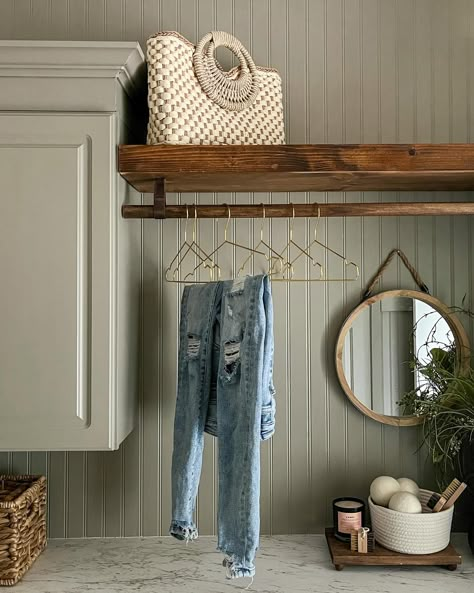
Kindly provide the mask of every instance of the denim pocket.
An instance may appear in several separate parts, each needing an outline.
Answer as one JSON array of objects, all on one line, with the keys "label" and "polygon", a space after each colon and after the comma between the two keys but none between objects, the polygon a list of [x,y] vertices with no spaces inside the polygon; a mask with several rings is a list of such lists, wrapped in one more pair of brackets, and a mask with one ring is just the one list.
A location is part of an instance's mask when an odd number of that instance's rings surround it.
[{"label": "denim pocket", "polygon": [[275,431],[275,421],[276,409],[275,392],[274,390],[270,392],[270,403],[262,406],[261,415],[261,440],[267,440],[272,437]]}]

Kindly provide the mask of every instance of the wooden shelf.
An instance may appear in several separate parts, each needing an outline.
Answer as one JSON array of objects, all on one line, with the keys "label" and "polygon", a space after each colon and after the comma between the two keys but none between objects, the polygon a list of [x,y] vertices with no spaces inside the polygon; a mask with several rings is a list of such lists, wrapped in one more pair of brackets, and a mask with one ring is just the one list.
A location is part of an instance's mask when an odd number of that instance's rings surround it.
[{"label": "wooden shelf", "polygon": [[123,145],[119,147],[119,171],[128,182],[140,192],[153,192],[155,179],[165,179],[167,192],[196,192],[327,191],[395,191],[474,190],[474,144],[382,144],[342,145],[316,144],[312,145],[181,146],[161,145]]}]

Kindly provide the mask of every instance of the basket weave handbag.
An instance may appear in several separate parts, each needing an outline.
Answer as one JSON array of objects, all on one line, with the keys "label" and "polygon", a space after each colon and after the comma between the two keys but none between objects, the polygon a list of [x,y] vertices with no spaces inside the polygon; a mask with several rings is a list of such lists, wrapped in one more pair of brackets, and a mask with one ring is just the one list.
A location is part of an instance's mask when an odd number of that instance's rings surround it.
[{"label": "basket weave handbag", "polygon": [[[149,122],[147,144],[284,144],[284,133],[281,78],[275,69],[257,67],[245,47],[232,35],[220,31],[207,33],[196,46],[176,32],[166,31],[150,37],[147,42]],[[225,46],[237,56],[240,65],[225,73],[215,58],[215,49],[220,46]]]},{"label": "basket weave handbag", "polygon": [[16,476],[0,475],[0,586],[7,586],[16,584],[30,567],[46,545],[46,478],[42,476]]}]

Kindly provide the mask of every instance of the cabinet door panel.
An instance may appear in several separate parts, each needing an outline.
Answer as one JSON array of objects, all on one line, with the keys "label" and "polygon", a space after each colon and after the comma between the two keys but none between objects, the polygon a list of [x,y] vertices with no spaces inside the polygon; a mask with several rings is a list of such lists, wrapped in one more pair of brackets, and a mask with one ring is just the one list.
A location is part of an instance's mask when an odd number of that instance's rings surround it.
[{"label": "cabinet door panel", "polygon": [[111,407],[109,372],[109,329],[110,301],[109,278],[110,246],[111,140],[114,128],[114,116],[107,114],[15,114],[0,114],[0,177],[2,184],[0,203],[0,402],[0,448],[7,450],[109,448]]}]

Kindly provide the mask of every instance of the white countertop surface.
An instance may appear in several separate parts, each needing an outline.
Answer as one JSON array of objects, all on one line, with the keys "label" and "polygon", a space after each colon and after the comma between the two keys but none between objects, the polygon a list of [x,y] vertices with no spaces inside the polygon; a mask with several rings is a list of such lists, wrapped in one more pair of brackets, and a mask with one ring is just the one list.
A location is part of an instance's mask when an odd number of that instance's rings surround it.
[{"label": "white countertop surface", "polygon": [[[250,583],[249,579],[226,580],[222,563],[222,554],[216,551],[216,539],[212,537],[201,537],[187,546],[169,537],[150,538],[51,540],[46,549],[20,583],[11,589],[14,593],[121,593],[127,592],[152,593],[206,593],[229,592],[244,588]],[[474,557],[470,554],[465,534],[455,534],[452,541],[463,557],[463,563],[454,573],[440,567],[345,567],[343,571],[337,572],[331,563],[324,535],[263,536],[257,558],[257,573],[250,590],[265,593],[335,592],[374,593],[474,593]]]}]

